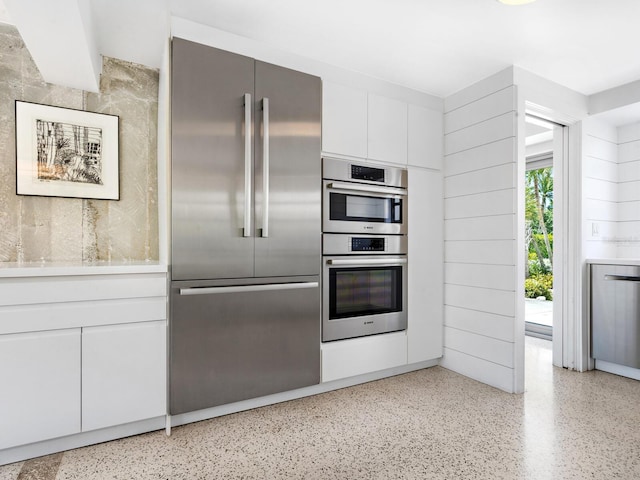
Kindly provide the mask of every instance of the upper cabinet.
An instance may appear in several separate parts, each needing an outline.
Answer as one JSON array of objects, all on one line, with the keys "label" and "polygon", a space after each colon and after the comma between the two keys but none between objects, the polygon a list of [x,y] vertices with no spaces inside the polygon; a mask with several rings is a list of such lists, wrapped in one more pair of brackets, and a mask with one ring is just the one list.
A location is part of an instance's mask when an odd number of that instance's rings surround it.
[{"label": "upper cabinet", "polygon": [[408,104],[408,164],[411,166],[423,167],[438,170],[442,170],[443,152],[443,113],[416,105]]},{"label": "upper cabinet", "polygon": [[408,146],[407,139],[408,124],[406,103],[385,97],[369,94],[368,99],[368,158],[375,160],[403,165],[407,165],[407,150]]},{"label": "upper cabinet", "polygon": [[322,151],[361,158],[367,158],[367,93],[364,91],[324,81],[323,88]]},{"label": "upper cabinet", "polygon": [[409,165],[438,170],[442,170],[443,140],[443,115],[440,111],[375,94],[362,90],[324,81],[323,92],[322,151],[328,154],[366,159],[405,166]]}]

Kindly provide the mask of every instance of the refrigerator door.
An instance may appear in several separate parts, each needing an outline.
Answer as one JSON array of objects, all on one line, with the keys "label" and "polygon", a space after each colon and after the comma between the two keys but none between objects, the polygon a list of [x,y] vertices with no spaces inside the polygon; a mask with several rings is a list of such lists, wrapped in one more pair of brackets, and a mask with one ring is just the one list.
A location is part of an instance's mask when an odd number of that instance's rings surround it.
[{"label": "refrigerator door", "polygon": [[281,279],[279,283],[263,283],[258,279],[250,279],[229,284],[220,282],[174,282],[171,289],[170,358],[170,413],[174,415],[316,384],[320,382],[320,330],[319,326],[320,304],[319,276]]},{"label": "refrigerator door", "polygon": [[256,61],[256,213],[255,276],[286,276],[320,274],[321,232],[321,118],[322,102],[321,83],[320,78],[269,64]]},{"label": "refrigerator door", "polygon": [[171,111],[172,133],[172,203],[171,271],[173,280],[250,277],[254,275],[254,248],[252,207],[253,117],[254,63],[252,59],[174,37],[172,47],[172,106]]},{"label": "refrigerator door", "polygon": [[592,333],[592,355],[595,359],[640,369],[640,266],[603,265],[593,264],[591,268],[591,311]]}]

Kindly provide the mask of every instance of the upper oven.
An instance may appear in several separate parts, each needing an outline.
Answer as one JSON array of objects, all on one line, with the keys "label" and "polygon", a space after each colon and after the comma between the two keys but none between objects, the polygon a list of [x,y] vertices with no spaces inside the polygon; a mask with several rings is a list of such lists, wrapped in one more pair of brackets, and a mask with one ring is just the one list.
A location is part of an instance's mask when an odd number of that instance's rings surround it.
[{"label": "upper oven", "polygon": [[329,158],[323,158],[323,233],[330,233],[407,234],[407,177],[405,169],[385,166],[378,167]]}]

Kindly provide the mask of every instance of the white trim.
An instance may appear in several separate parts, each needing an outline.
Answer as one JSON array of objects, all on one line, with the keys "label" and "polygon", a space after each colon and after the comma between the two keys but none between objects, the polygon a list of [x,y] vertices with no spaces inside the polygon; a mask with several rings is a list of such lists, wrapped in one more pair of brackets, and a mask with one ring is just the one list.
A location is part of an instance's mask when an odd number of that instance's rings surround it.
[{"label": "white trim", "polygon": [[554,231],[556,235],[554,250],[554,283],[561,286],[554,289],[553,365],[584,371],[587,367],[588,357],[588,332],[582,322],[582,289],[583,269],[581,265],[581,211],[582,207],[581,190],[581,131],[580,124],[575,117],[528,101],[524,101],[526,113],[566,127],[559,127],[554,137]]},{"label": "white trim", "polygon": [[565,127],[554,127],[554,157],[553,161],[554,167],[554,232],[561,232],[555,236],[553,257],[554,272],[553,341],[553,366],[564,367],[569,367],[567,341],[572,335],[567,308],[569,275],[568,240],[568,213],[569,203],[568,192],[569,172],[568,157],[566,149],[567,143],[567,132]]}]

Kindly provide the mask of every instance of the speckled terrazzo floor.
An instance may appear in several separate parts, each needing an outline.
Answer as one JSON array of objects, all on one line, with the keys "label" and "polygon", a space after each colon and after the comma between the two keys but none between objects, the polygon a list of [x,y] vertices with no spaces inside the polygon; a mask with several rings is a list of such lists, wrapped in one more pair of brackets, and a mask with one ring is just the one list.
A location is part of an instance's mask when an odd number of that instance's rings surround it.
[{"label": "speckled terrazzo floor", "polygon": [[640,479],[640,382],[600,372],[577,373],[551,367],[550,342],[527,338],[525,395],[510,395],[438,367],[320,395],[175,428],[168,439],[163,431],[132,437],[30,461],[0,467],[0,480],[101,479],[492,479]]}]

